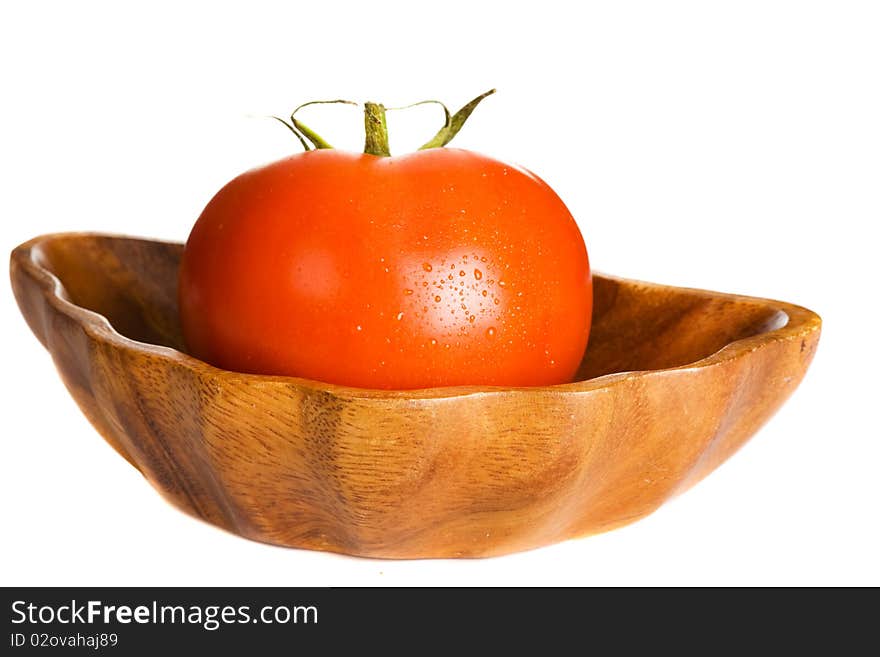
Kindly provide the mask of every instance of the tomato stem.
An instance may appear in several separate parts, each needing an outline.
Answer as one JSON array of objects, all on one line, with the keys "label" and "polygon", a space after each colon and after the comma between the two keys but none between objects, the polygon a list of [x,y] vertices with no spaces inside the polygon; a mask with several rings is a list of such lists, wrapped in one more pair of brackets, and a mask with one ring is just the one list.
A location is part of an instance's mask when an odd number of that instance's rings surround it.
[{"label": "tomato stem", "polygon": [[[488,96],[495,93],[495,89],[491,89],[472,100],[452,115],[444,103],[436,100],[426,100],[402,107],[388,108],[379,103],[365,102],[364,107],[365,141],[364,152],[372,155],[386,157],[391,156],[386,118],[386,109],[405,109],[425,104],[438,104],[444,111],[444,124],[431,140],[422,145],[419,150],[443,147],[456,136],[479,103]],[[321,104],[341,104],[358,105],[350,100],[324,100],[307,102],[294,109],[290,116],[290,123],[276,116],[271,117],[286,126],[298,139],[306,151],[314,149],[333,149],[332,145],[310,128],[296,118],[297,112],[310,105]]]},{"label": "tomato stem", "polygon": [[366,132],[364,153],[379,156],[390,156],[390,151],[386,118],[386,108],[381,104],[370,102],[366,102],[364,106],[365,134]]}]

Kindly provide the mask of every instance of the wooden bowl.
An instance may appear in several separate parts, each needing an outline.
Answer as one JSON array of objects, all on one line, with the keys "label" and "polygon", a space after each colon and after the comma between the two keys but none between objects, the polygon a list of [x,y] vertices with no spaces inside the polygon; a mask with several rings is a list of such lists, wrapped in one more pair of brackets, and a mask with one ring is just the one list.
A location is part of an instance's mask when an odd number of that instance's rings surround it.
[{"label": "wooden bowl", "polygon": [[785,400],[801,380],[818,344],[821,318],[804,308],[780,302],[596,276],[593,327],[589,348],[574,384],[527,388],[463,387],[391,392],[343,387],[297,378],[249,375],[218,369],[185,354],[177,319],[176,280],[182,245],[94,234],[59,234],[35,238],[12,251],[11,276],[16,299],[31,329],[51,354],[67,388],[96,429],[168,499],[181,509],[242,536],[273,544],[386,558],[471,557],[503,554],[614,528],[647,515],[672,495],[693,485],[737,450]]}]

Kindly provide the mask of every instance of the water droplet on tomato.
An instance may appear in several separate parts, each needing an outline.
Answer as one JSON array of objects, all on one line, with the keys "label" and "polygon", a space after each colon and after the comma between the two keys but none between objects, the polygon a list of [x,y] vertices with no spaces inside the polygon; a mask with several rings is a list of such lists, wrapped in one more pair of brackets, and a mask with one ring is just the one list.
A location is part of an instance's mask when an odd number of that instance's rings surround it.
[{"label": "water droplet on tomato", "polygon": [[494,327],[489,327],[486,331],[486,336],[490,338],[494,337],[496,330]]},{"label": "water droplet on tomato", "polygon": [[475,321],[475,315],[471,314],[468,319],[469,322],[472,323]]},{"label": "water droplet on tomato", "polygon": [[502,287],[506,287],[506,282],[502,280],[499,280],[498,283],[499,286]]},{"label": "water droplet on tomato", "polygon": [[356,328],[357,331],[362,331],[362,327],[361,325],[357,325]]},{"label": "water droplet on tomato", "polygon": [[434,297],[434,301],[436,302],[440,302],[441,301],[441,297],[438,295]]},{"label": "water droplet on tomato", "polygon": [[397,321],[399,321],[403,318],[404,314],[404,312],[399,312],[396,317]]},{"label": "water droplet on tomato", "polygon": [[489,294],[488,293],[486,290],[483,290],[481,294],[482,294],[483,297],[485,297]]},{"label": "water droplet on tomato", "polygon": [[413,290],[408,288],[406,289],[404,289],[404,294],[408,296],[413,294]]},{"label": "water droplet on tomato", "polygon": [[437,344],[437,340],[432,338],[430,341],[430,343],[432,346]]},{"label": "water droplet on tomato", "polygon": [[497,305],[500,303],[500,300],[497,298],[494,299],[494,304]]},{"label": "water droplet on tomato", "polygon": [[478,269],[474,269],[474,278],[477,280],[481,280],[483,275],[482,276],[482,272]]},{"label": "water droplet on tomato", "polygon": [[433,268],[432,269],[432,265],[426,262],[422,265],[423,270],[427,272],[431,272]]},{"label": "water droplet on tomato", "polygon": [[459,276],[463,276],[462,277],[466,275],[464,270],[460,270],[459,272]]}]

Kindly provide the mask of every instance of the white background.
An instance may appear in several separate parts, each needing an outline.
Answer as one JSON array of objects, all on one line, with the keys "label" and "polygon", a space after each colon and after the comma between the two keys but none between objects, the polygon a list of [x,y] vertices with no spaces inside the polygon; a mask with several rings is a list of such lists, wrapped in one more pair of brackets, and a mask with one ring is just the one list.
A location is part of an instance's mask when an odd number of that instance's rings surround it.
[{"label": "white background", "polygon": [[[285,113],[305,100],[342,97],[396,104],[437,97],[458,106],[488,87],[500,90],[480,107],[454,144],[520,163],[547,179],[578,217],[595,269],[635,278],[783,299],[815,309],[825,320],[823,336],[813,366],[792,398],[746,447],[706,480],[643,521],[617,531],[508,557],[470,561],[381,561],[270,547],[235,537],[182,514],[163,501],[92,429],[69,397],[46,354],[21,320],[7,283],[0,287],[2,438],[0,445],[0,584],[178,585],[667,584],[880,584],[878,387],[877,232],[880,208],[880,11],[874,2],[548,2],[344,3],[322,2],[165,4],[4,2],[0,11],[0,244],[5,251],[36,235],[53,231],[94,230],[181,240],[217,188],[243,170],[298,149],[285,129],[259,116]],[[391,117],[392,148],[401,153],[433,133],[440,117],[429,106]],[[360,116],[352,109],[326,108],[302,115],[345,148],[360,147]]]}]

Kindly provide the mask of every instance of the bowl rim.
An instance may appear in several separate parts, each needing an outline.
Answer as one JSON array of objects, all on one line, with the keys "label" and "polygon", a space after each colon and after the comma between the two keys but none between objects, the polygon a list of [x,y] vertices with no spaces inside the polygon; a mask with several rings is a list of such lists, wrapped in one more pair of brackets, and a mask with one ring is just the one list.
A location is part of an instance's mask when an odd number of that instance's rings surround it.
[{"label": "bowl rim", "polygon": [[120,234],[86,231],[41,234],[15,247],[11,255],[11,268],[20,267],[36,281],[48,303],[56,310],[81,325],[86,334],[97,340],[108,342],[121,349],[135,351],[227,381],[251,385],[295,387],[313,392],[321,392],[348,399],[418,401],[429,399],[454,399],[481,395],[504,394],[576,394],[620,384],[628,380],[661,373],[684,372],[710,367],[742,357],[774,341],[797,339],[820,329],[822,321],[819,315],[808,309],[791,303],[765,298],[719,292],[697,288],[667,285],[593,272],[594,277],[651,288],[660,288],[711,296],[719,299],[760,305],[785,313],[785,323],[770,330],[730,342],[711,354],[695,361],[674,367],[616,372],[589,379],[545,386],[523,386],[513,387],[478,385],[396,390],[361,388],[335,384],[299,377],[243,373],[219,368],[174,348],[136,340],[119,333],[104,315],[78,305],[66,298],[63,284],[59,278],[39,262],[41,247],[48,242],[60,239],[83,238],[106,238],[173,246],[183,246],[181,242]]}]

